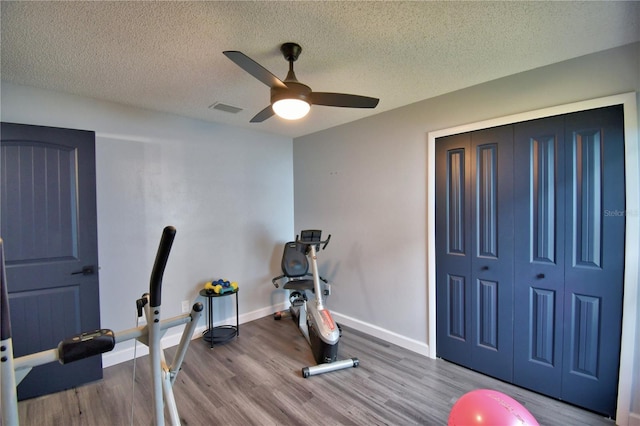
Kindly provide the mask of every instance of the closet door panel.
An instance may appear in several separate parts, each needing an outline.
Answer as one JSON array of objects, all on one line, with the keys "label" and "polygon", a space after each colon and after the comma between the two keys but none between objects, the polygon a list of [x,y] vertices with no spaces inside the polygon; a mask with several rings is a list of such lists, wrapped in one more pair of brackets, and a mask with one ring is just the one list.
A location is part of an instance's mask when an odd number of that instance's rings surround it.
[{"label": "closet door panel", "polygon": [[564,202],[565,198],[564,161],[564,118],[560,116],[519,123],[514,127],[514,162],[517,172],[514,177],[516,198],[514,214],[515,226],[514,327],[514,383],[554,397],[560,397],[562,361],[564,280]]},{"label": "closet door panel", "polygon": [[562,399],[613,416],[616,404],[621,328],[624,261],[625,202],[623,121],[622,105],[566,115],[566,138],[567,142],[566,177],[568,181],[565,218],[567,227],[565,273],[564,330],[565,328],[562,386]]},{"label": "closet door panel", "polygon": [[469,161],[470,135],[455,135],[438,139],[436,146],[436,246],[437,352],[438,356],[465,366],[473,368],[471,356],[471,291],[470,286],[471,250]]},{"label": "closet door panel", "polygon": [[503,126],[471,133],[471,184],[472,216],[471,260],[472,300],[471,314],[473,325],[473,344],[471,349],[474,369],[489,375],[508,381],[512,381],[513,351],[513,153],[513,126]]}]

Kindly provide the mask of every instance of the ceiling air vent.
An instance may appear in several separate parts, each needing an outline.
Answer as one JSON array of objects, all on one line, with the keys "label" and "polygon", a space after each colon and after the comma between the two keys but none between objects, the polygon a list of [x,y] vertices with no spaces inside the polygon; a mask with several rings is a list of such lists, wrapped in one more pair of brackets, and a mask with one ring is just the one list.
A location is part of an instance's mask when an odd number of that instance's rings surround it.
[{"label": "ceiling air vent", "polygon": [[209,109],[218,110],[226,112],[235,114],[243,110],[242,108],[237,107],[225,104],[220,102],[217,102],[209,106]]}]

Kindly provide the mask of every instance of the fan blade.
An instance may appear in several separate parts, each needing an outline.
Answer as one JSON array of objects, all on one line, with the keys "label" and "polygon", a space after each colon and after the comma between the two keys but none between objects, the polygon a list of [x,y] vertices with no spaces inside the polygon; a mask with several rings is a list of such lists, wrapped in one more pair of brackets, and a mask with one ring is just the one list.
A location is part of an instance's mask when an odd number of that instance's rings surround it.
[{"label": "fan blade", "polygon": [[237,51],[224,51],[223,54],[244,70],[271,88],[279,88],[286,89],[286,85],[278,78],[266,69],[256,62],[241,52]]},{"label": "fan blade", "polygon": [[312,104],[338,107],[361,108],[375,108],[380,99],[369,97],[349,94],[321,92],[311,92],[311,98]]},{"label": "fan blade", "polygon": [[265,108],[253,117],[250,121],[252,123],[257,123],[262,122],[274,115],[274,112],[270,104],[269,106]]}]

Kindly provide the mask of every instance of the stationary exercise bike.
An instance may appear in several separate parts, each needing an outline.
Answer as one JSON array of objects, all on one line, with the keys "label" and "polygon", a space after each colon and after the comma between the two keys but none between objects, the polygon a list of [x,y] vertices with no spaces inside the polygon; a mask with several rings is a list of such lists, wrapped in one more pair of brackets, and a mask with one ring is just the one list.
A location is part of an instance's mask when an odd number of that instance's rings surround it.
[{"label": "stationary exercise bike", "polygon": [[[320,280],[327,285],[328,281],[319,275],[317,264],[317,252],[322,244],[322,251],[328,245],[331,235],[326,240],[321,241],[321,230],[304,230],[296,240],[285,244],[281,265],[283,274],[272,279],[273,286],[279,288],[281,279],[287,279],[282,288],[290,291],[290,307],[288,311],[274,313],[274,319],[279,320],[284,316],[291,315],[311,347],[317,365],[303,368],[302,372],[303,378],[328,372],[359,366],[359,361],[356,357],[344,360],[337,360],[339,338],[341,337],[341,328],[334,321],[329,310],[324,307],[324,298],[329,292],[321,289]],[[309,302],[306,293],[309,289],[315,293],[315,299]],[[311,275],[307,270],[311,263]]]},{"label": "stationary exercise bike", "polygon": [[[56,361],[64,364],[104,353],[113,349],[116,343],[132,339],[136,339],[149,347],[149,360],[151,368],[152,402],[154,413],[154,425],[164,426],[166,406],[171,425],[180,425],[180,420],[173,392],[173,385],[187,351],[190,341],[203,309],[202,303],[198,302],[194,304],[190,313],[164,320],[160,320],[162,279],[176,231],[174,227],[164,228],[151,276],[149,292],[136,301],[139,317],[144,309],[147,321],[147,325],[115,333],[107,329],[96,330],[80,334],[64,340],[56,348],[24,356],[14,359],[12,344],[8,293],[6,279],[3,246],[0,238],[0,295],[1,299],[0,350],[0,373],[2,401],[2,420],[4,426],[13,426],[19,424],[16,387],[34,367]],[[166,363],[161,340],[166,330],[182,324],[186,325],[171,365]]]}]

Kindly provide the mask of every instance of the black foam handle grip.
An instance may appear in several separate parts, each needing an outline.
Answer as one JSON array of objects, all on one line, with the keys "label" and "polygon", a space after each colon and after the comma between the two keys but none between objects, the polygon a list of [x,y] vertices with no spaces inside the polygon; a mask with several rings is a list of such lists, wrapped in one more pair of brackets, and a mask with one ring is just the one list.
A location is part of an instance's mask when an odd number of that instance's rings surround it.
[{"label": "black foam handle grip", "polygon": [[2,239],[0,239],[0,311],[0,340],[4,341],[11,337],[11,329],[9,308],[8,293],[6,278],[5,267],[3,244]]},{"label": "black foam handle grip", "polygon": [[101,329],[90,332],[85,332],[64,340],[59,343],[58,347],[59,363],[66,364],[110,351],[115,347],[115,336],[112,330],[106,329]]},{"label": "black foam handle grip", "polygon": [[162,279],[166,265],[176,233],[176,229],[172,226],[166,226],[163,231],[158,250],[151,275],[150,284],[150,307],[157,307],[161,305],[161,295]]}]

